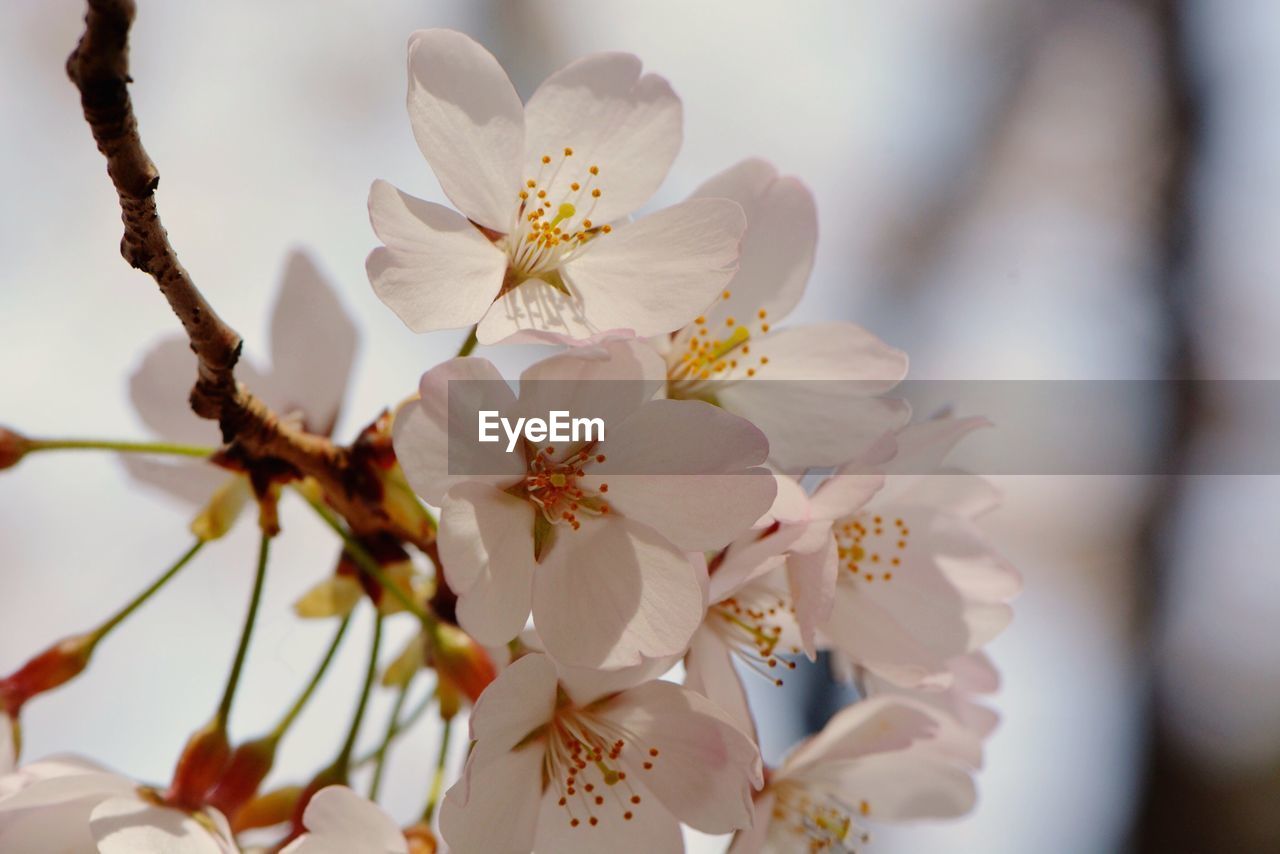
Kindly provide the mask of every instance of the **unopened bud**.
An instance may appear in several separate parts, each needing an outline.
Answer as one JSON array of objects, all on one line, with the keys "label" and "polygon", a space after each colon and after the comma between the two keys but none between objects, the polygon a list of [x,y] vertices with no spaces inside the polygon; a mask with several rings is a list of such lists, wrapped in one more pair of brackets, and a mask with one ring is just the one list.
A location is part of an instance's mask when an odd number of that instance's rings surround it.
[{"label": "unopened bud", "polygon": [[404,834],[408,847],[409,854],[435,854],[438,850],[438,843],[433,833],[428,825],[424,823],[418,823],[404,830]]},{"label": "unopened bud", "polygon": [[229,532],[252,495],[252,491],[248,478],[241,475],[233,475],[216,491],[199,514],[190,525],[190,531],[204,542],[218,539]]},{"label": "unopened bud", "polygon": [[451,690],[460,694],[474,704],[485,689],[495,679],[496,673],[493,663],[484,648],[462,630],[449,624],[441,623],[428,637],[428,660],[436,669],[440,681],[442,714],[445,710],[446,694]]},{"label": "unopened bud", "polygon": [[98,638],[92,632],[63,639],[30,660],[14,673],[0,681],[0,701],[9,714],[16,718],[25,703],[35,696],[61,686],[81,673],[88,665]]},{"label": "unopened bud", "polygon": [[31,448],[31,443],[26,437],[0,425],[0,471],[15,466],[26,454]]},{"label": "unopened bud", "polygon": [[274,826],[289,820],[294,814],[299,800],[303,793],[303,788],[299,786],[286,786],[272,791],[252,799],[241,808],[234,817],[228,817],[236,834],[249,830]]},{"label": "unopened bud", "polygon": [[243,744],[234,750],[221,778],[208,795],[207,803],[216,808],[229,818],[234,817],[245,804],[256,795],[261,784],[273,768],[279,739],[269,735]]},{"label": "unopened bud", "polygon": [[231,750],[224,725],[215,719],[192,735],[178,761],[166,801],[175,806],[187,809],[197,809],[204,805],[207,795],[213,786],[219,782],[228,766]]}]

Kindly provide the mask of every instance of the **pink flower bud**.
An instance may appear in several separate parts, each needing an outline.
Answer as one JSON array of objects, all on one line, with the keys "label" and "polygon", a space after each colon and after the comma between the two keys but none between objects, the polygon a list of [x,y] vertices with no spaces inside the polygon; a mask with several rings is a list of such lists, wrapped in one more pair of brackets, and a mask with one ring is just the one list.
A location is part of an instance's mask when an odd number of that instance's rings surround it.
[{"label": "pink flower bud", "polygon": [[296,811],[298,802],[303,793],[303,788],[299,786],[286,786],[253,798],[240,809],[234,817],[228,817],[235,832],[240,833],[248,830],[278,825],[290,820]]},{"label": "pink flower bud", "polygon": [[474,704],[480,695],[496,676],[494,665],[484,648],[459,628],[442,623],[429,638],[430,647],[428,653],[430,662],[436,669],[440,682],[441,705],[442,713],[449,710],[452,693],[459,694]]},{"label": "pink flower bud", "polygon": [[14,673],[0,681],[0,701],[12,716],[16,717],[25,703],[35,696],[61,686],[81,673],[89,663],[97,638],[91,633],[63,639],[30,660]]},{"label": "pink flower bud", "polygon": [[279,739],[271,735],[242,744],[234,750],[221,778],[208,795],[207,803],[221,811],[230,821],[256,795],[262,782],[273,768]]}]

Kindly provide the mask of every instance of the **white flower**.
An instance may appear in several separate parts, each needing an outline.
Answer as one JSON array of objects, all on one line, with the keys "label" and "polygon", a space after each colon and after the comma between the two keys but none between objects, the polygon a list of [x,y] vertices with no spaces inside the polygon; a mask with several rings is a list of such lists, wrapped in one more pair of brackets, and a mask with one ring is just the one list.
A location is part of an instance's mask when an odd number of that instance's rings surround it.
[{"label": "white flower", "polygon": [[222,815],[214,810],[190,813],[162,805],[157,793],[82,759],[64,758],[33,763],[0,779],[0,851],[79,854],[238,854],[230,829]]},{"label": "white flower", "polygon": [[[394,445],[409,482],[428,502],[442,507],[439,546],[447,580],[459,597],[459,623],[483,645],[502,645],[520,633],[530,613],[547,652],[564,665],[616,668],[682,652],[705,613],[705,551],[720,548],[750,526],[769,507],[776,485],[759,465],[768,453],[764,437],[748,422],[703,402],[650,399],[661,388],[662,362],[653,349],[634,341],[576,350],[539,362],[524,372],[518,401],[490,363],[478,358],[454,359],[426,373],[421,382],[421,400],[402,408],[395,425]],[[604,419],[604,440],[594,444],[530,443],[509,454],[502,443],[474,445],[480,454],[473,460],[450,459],[450,443],[475,436],[478,410],[496,410],[511,418],[562,410]]]},{"label": "white flower", "polygon": [[303,823],[308,831],[284,848],[281,854],[408,854],[409,848],[404,835],[394,820],[379,807],[344,786],[331,786],[318,791],[309,801],[303,816]]},{"label": "white flower", "polygon": [[622,329],[646,336],[672,331],[710,303],[734,273],[745,222],[739,205],[724,199],[695,199],[629,223],[625,219],[652,195],[667,173],[681,142],[682,112],[680,101],[662,77],[641,74],[641,60],[627,53],[602,53],[584,57],[549,77],[524,106],[495,58],[467,36],[448,30],[424,30],[413,34],[408,45],[409,113],[414,135],[443,189],[461,213],[406,195],[383,181],[374,183],[368,204],[373,228],[384,245],[371,252],[366,267],[375,292],[414,332],[461,327],[477,323],[480,343],[536,338],[581,340]]},{"label": "white flower", "polygon": [[[295,251],[289,255],[270,318],[270,371],[259,370],[245,357],[237,364],[237,376],[280,416],[298,420],[311,432],[328,435],[335,426],[347,387],[357,343],[357,332],[330,284],[305,252]],[[187,400],[197,372],[197,361],[185,337],[167,338],[150,350],[130,380],[130,399],[143,422],[163,441],[214,446],[221,444],[217,425],[192,413]],[[227,527],[251,496],[247,480],[208,465],[162,460],[131,454],[122,456],[122,462],[132,476],[190,504],[203,505],[216,495],[213,505],[222,518],[210,520],[210,524]]]},{"label": "white flower", "polygon": [[883,435],[905,424],[910,410],[903,402],[873,398],[897,385],[907,371],[907,356],[853,323],[831,322],[776,328],[798,303],[812,267],[817,236],[816,213],[812,194],[796,177],[780,177],[772,165],[760,160],[747,160],[706,181],[692,196],[693,200],[716,197],[737,201],[746,213],[748,228],[742,240],[739,270],[717,300],[693,322],[659,342],[667,354],[670,397],[709,399],[755,423],[769,438],[771,462],[784,471],[840,465],[858,456]]},{"label": "white flower", "polygon": [[1020,590],[1019,573],[991,549],[973,521],[996,505],[1000,498],[984,479],[944,466],[943,459],[960,438],[986,421],[946,418],[912,425],[896,434],[897,454],[884,468],[884,486],[868,500],[868,490],[882,475],[853,473],[866,468],[861,464],[840,472],[816,490],[812,501],[823,508],[814,517],[836,518],[827,528],[833,539],[825,554],[811,553],[801,559],[813,561],[822,586],[834,589],[830,617],[820,626],[820,634],[855,663],[902,686],[944,687],[950,680],[949,662],[984,645],[1007,626],[1012,614],[1007,602]]},{"label": "white flower", "polygon": [[850,854],[869,838],[865,822],[959,817],[972,808],[976,796],[970,775],[937,751],[933,739],[939,724],[925,707],[889,698],[858,702],[835,715],[822,731],[799,745],[777,771],[771,773],[765,786],[755,800],[755,819],[750,830],[738,833],[729,854],[792,854],[799,851]]},{"label": "white flower", "polygon": [[559,854],[663,854],[684,851],[679,822],[709,833],[724,833],[750,824],[752,788],[761,784],[758,752],[753,743],[707,699],[670,682],[650,681],[604,696],[585,673],[566,685],[547,656],[531,653],[509,666],[482,696],[470,719],[474,744],[461,780],[448,791],[440,816],[442,836],[455,854],[515,854],[534,850]]}]

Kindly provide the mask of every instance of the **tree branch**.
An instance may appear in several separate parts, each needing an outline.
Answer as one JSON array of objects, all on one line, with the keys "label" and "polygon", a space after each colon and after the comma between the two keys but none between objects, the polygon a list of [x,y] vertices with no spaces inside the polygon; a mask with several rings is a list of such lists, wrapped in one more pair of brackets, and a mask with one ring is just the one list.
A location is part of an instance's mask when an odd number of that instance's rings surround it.
[{"label": "tree branch", "polygon": [[80,92],[83,111],[118,196],[124,228],[120,254],[134,267],[152,276],[183,326],[198,361],[198,375],[190,396],[191,407],[199,416],[219,422],[224,442],[241,448],[251,459],[279,459],[319,482],[329,502],[360,536],[384,531],[424,549],[432,546],[433,534],[400,526],[383,508],[380,495],[369,494],[376,476],[357,470],[349,450],[283,422],[269,408],[237,382],[233,373],[243,345],[239,336],[209,305],[179,260],[160,219],[154,197],[160,174],[142,144],[129,92],[128,34],[136,12],[133,0],[87,0],[86,30],[66,62],[67,73]]}]

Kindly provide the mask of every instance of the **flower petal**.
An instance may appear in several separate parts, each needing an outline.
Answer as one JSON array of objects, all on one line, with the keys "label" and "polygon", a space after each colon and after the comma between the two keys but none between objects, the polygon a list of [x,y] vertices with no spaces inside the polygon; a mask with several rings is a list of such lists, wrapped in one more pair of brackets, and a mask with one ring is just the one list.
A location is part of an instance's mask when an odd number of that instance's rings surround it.
[{"label": "flower petal", "polygon": [[729,648],[710,628],[704,625],[694,636],[685,659],[686,676],[684,686],[708,698],[733,721],[738,728],[752,739],[757,740],[756,728],[745,691],[740,678],[733,664]]},{"label": "flower petal", "polygon": [[439,549],[446,578],[458,596],[458,619],[463,628],[483,645],[499,645],[507,643],[523,629],[530,611],[530,592],[535,570],[533,534],[534,511],[529,502],[509,495],[483,483],[464,483],[455,487],[446,495],[441,511]]},{"label": "flower petal", "polygon": [[524,113],[520,98],[494,56],[466,35],[445,28],[415,31],[408,42],[408,110],[415,139],[449,199],[470,219],[503,234],[510,229],[522,177],[520,173],[524,146]]},{"label": "flower petal", "polygon": [[780,320],[792,310],[801,297],[812,267],[817,239],[817,213],[812,192],[795,177],[780,177],[772,165],[756,158],[742,162],[709,179],[692,194],[692,198],[727,198],[741,204],[749,225],[742,239],[739,269],[729,285],[731,298],[714,303],[706,315],[711,326],[720,327],[728,315],[754,319],[763,308],[770,323]]},{"label": "flower petal", "polygon": [[372,251],[365,264],[375,294],[413,331],[422,332],[462,327],[478,322],[498,295],[506,268],[506,256],[465,219],[449,209],[405,194],[385,181],[375,181],[370,191],[369,210],[372,228],[385,245]]},{"label": "flower petal", "polygon": [[[559,790],[551,786],[543,796],[533,850],[559,854],[683,854],[685,849],[678,820],[641,786],[635,785],[632,790],[637,791],[642,799],[640,806],[622,802],[611,793],[601,806],[569,805],[559,806]],[[580,822],[576,827],[571,823],[575,817]]]},{"label": "flower petal", "polygon": [[420,401],[405,403],[397,413],[393,430],[393,446],[406,478],[415,491],[430,503],[439,506],[446,492],[457,483],[473,481],[502,485],[513,483],[525,473],[525,464],[520,454],[505,452],[505,442],[485,443],[467,441],[476,435],[479,410],[510,412],[516,408],[515,395],[494,366],[485,359],[466,357],[444,362],[423,375],[420,384]]},{"label": "flower petal", "polygon": [[559,529],[557,539],[536,574],[533,593],[534,623],[549,655],[567,666],[612,669],[638,664],[643,658],[658,658],[682,652],[701,621],[705,608],[705,576],[691,558],[646,526],[622,517],[585,519],[580,530]]},{"label": "flower petal", "polygon": [[610,430],[601,446],[607,459],[589,468],[580,483],[593,492],[607,482],[610,509],[649,525],[675,544],[687,550],[704,550],[721,547],[746,530],[769,509],[778,488],[768,470],[758,467],[767,453],[767,444],[762,434],[748,422],[702,401],[654,400],[640,407],[633,415]]},{"label": "flower petal", "polygon": [[[569,183],[575,181],[602,192],[588,216],[597,222],[611,222],[634,211],[650,198],[664,179],[681,145],[683,107],[665,79],[653,74],[641,76],[641,61],[633,55],[622,53],[598,53],[581,58],[547,78],[532,95],[525,109],[526,133],[526,178],[545,174],[555,167],[543,167],[542,158],[548,155],[557,166],[554,182],[539,184],[553,200],[570,194]],[[598,166],[598,177],[587,174],[588,166]],[[570,158],[563,155],[566,148],[573,150]]]},{"label": "flower petal", "polygon": [[[482,751],[478,742],[467,762],[463,778],[449,790],[442,804],[439,818],[442,837],[454,854],[528,854],[537,831],[539,809],[543,799],[542,780],[544,752],[539,744],[532,744],[515,751],[494,755]],[[528,701],[522,696],[512,696],[510,701],[517,706]]]},{"label": "flower petal", "polygon": [[90,816],[89,829],[97,843],[97,851],[101,854],[228,854],[237,850],[229,840],[220,840],[194,818],[179,810],[156,806],[133,797],[119,797],[105,800],[94,808]]},{"label": "flower petal", "polygon": [[576,343],[607,335],[587,319],[581,297],[576,294],[568,294],[540,279],[527,280],[508,290],[489,307],[478,327],[477,338],[479,343],[486,345],[501,343]]},{"label": "flower petal", "polygon": [[395,821],[380,808],[345,786],[329,786],[314,794],[308,803],[303,816],[303,823],[309,832],[293,842],[283,850],[282,854],[407,854],[408,848],[404,835]]},{"label": "flower petal", "polygon": [[132,404],[145,425],[159,437],[167,441],[211,446],[219,443],[219,435],[216,423],[196,416],[189,406],[187,398],[198,375],[197,360],[185,338],[172,336],[159,342],[147,352],[129,380],[129,391]]},{"label": "flower petal", "polygon": [[309,430],[326,435],[332,432],[345,395],[356,351],[357,330],[330,283],[306,252],[296,250],[289,255],[278,295],[272,311],[270,334],[272,362],[271,386],[275,393],[267,401],[280,414],[302,410]]},{"label": "flower petal", "polygon": [[787,559],[787,576],[790,595],[795,608],[795,616],[804,649],[810,660],[816,659],[817,646],[815,636],[819,626],[830,618],[834,604],[835,590],[839,566],[836,541],[828,536],[826,547],[813,552],[791,554]]},{"label": "flower petal", "polygon": [[[749,825],[752,816],[751,787],[761,785],[761,760],[753,740],[741,731],[724,712],[704,696],[666,681],[651,681],[621,694],[607,703],[599,714],[627,732],[642,753],[623,751],[619,760],[626,768],[629,778],[635,778],[681,821],[706,833],[724,833]],[[644,768],[641,761],[652,761],[652,768]]]},{"label": "flower petal", "polygon": [[561,270],[573,293],[580,298],[582,315],[594,330],[630,329],[638,336],[658,335],[681,327],[709,305],[736,272],[740,239],[747,223],[741,209],[734,201],[697,198],[660,211],[591,241],[581,255],[565,264]]},{"label": "flower petal", "polygon": [[849,762],[833,762],[807,769],[803,776],[808,783],[830,790],[849,803],[867,802],[867,817],[873,820],[902,821],[930,818],[954,818],[969,812],[976,802],[976,791],[970,774],[954,764],[921,751],[910,750],[906,752],[868,756]]}]

